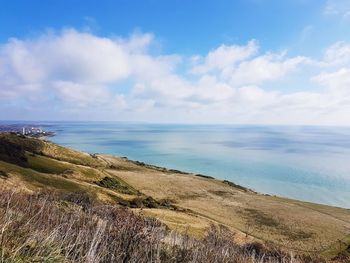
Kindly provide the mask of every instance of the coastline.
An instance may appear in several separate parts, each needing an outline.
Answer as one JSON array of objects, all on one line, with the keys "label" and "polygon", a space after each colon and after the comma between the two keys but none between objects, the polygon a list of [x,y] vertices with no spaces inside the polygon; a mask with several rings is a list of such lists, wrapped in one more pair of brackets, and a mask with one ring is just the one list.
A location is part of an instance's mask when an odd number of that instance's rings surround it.
[{"label": "coastline", "polygon": [[[250,187],[244,184],[238,184],[233,180],[227,179],[213,175],[213,174],[209,175],[202,173],[190,172],[185,170],[174,168],[168,166],[158,165],[141,161],[137,159],[133,159],[128,157],[124,157],[129,159],[129,160],[138,164],[150,167],[156,168],[160,170],[166,170],[186,174],[200,176],[209,178],[213,178],[217,180],[222,181],[230,185],[242,188],[244,190],[265,195],[267,196],[271,196],[304,202],[318,204],[322,205],[326,205],[343,208],[350,209],[350,207],[346,207],[339,205],[335,204],[331,204],[324,202],[319,202],[311,200],[307,200],[299,198],[283,195],[285,194],[279,194],[268,192],[260,191]],[[35,136],[27,135],[28,138],[35,138],[53,143],[57,142],[51,139],[57,135],[57,133],[52,131],[44,132],[50,135],[45,135],[39,134]],[[98,154],[104,155],[106,153],[87,153],[91,155]],[[70,149],[78,151],[84,152],[73,147]],[[114,156],[123,158],[122,155],[112,155]],[[61,143],[57,143],[59,145]],[[21,134],[18,135],[22,136]]]},{"label": "coastline", "polygon": [[235,233],[237,241],[243,243],[254,240],[265,242],[273,242],[287,250],[315,253],[314,245],[316,241],[325,248],[329,248],[339,240],[346,240],[350,235],[350,210],[257,193],[236,184],[199,174],[193,174],[147,164],[122,157],[100,154],[90,154],[64,147],[48,141],[11,135],[0,135],[0,143],[12,147],[6,159],[0,149],[0,156],[1,186],[20,191],[28,191],[35,193],[42,191],[84,192],[92,198],[94,202],[120,206],[149,217],[158,219],[174,231],[181,233],[186,233],[199,238],[203,237],[212,224],[224,226]]},{"label": "coastline", "polygon": [[[221,179],[225,179],[259,192],[334,206],[349,208],[350,189],[350,179],[347,172],[350,168],[348,160],[350,149],[347,145],[337,143],[349,139],[350,130],[334,128],[329,129],[314,127],[283,127],[263,126],[251,127],[235,125],[231,126],[175,125],[115,123],[111,122],[102,123],[86,122],[78,123],[64,122],[36,123],[45,129],[57,132],[56,136],[48,139],[57,143],[87,152],[96,152],[128,157],[133,160],[193,173],[208,175]],[[338,140],[332,140],[335,136],[340,136]]]},{"label": "coastline", "polygon": [[[229,179],[221,178],[212,174],[208,175],[204,173],[198,173],[184,170],[167,166],[160,165],[152,163],[149,163],[135,159],[129,157],[122,154],[118,155],[100,152],[96,152],[92,153],[88,152],[87,154],[92,155],[108,155],[117,158],[124,158],[131,162],[141,166],[144,166],[149,168],[153,168],[160,171],[165,171],[184,174],[201,177],[205,178],[212,179],[223,182],[234,187],[240,188],[245,191],[247,191],[258,194],[289,200],[294,200],[307,203],[328,206],[336,207],[346,209],[350,209],[350,207],[345,207],[335,204],[324,203],[315,201],[305,200],[298,198],[287,196],[282,194],[282,195],[260,191],[250,187],[243,184],[239,184],[234,181]],[[62,146],[64,146],[51,140],[50,140],[53,136],[48,138],[42,137],[43,140],[46,140],[52,143],[55,143]],[[73,147],[69,147],[70,149],[85,153],[87,153],[83,151]],[[65,144],[64,147],[68,147]]]}]

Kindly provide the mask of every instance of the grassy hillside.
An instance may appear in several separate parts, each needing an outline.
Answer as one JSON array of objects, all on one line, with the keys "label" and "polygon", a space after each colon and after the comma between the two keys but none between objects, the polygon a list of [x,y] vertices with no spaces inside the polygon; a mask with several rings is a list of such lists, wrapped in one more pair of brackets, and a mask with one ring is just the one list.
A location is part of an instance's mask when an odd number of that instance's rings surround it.
[{"label": "grassy hillside", "polygon": [[64,194],[56,192],[42,192],[35,194],[14,193],[10,191],[1,191],[0,196],[0,225],[1,229],[0,256],[1,262],[105,262],[166,262],[170,263],[181,262],[192,262],[209,263],[216,262],[239,263],[288,263],[325,262],[319,258],[312,259],[308,256],[292,256],[278,249],[257,243],[241,244],[236,244],[234,234],[224,227],[220,226],[211,226],[204,238],[199,240],[169,231],[166,226],[159,221],[145,217],[114,205],[95,204],[87,194]]},{"label": "grassy hillside", "polygon": [[[156,218],[169,229],[180,234],[187,234],[196,239],[205,240],[212,225],[221,226],[234,235],[234,243],[237,248],[255,242],[284,251],[285,253],[306,254],[315,258],[320,255],[326,259],[347,262],[350,251],[350,210],[260,194],[228,181],[222,181],[203,175],[196,175],[149,165],[128,159],[102,155],[91,155],[65,148],[50,142],[8,134],[0,134],[0,183],[2,191],[16,191],[30,196],[39,191],[48,191],[65,195],[76,193],[82,194],[90,200],[89,206],[107,205],[127,208],[143,218]],[[239,261],[223,261],[227,262],[241,262]]]}]

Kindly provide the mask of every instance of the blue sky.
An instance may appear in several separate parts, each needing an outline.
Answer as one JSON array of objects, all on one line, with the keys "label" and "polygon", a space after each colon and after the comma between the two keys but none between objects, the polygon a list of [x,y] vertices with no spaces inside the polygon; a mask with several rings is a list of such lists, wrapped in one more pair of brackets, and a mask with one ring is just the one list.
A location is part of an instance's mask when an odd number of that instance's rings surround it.
[{"label": "blue sky", "polygon": [[[164,44],[163,48],[165,52],[186,54],[191,54],[198,51],[204,54],[214,47],[224,43],[242,44],[251,39],[257,39],[263,43],[266,50],[271,49],[291,48],[292,52],[297,52],[301,49],[318,53],[313,46],[317,40],[319,48],[325,47],[333,42],[335,38],[349,38],[348,24],[339,22],[339,17],[325,16],[324,11],[327,1],[313,0],[288,0],[278,1],[267,0],[207,1],[191,1],[178,0],[172,1],[150,0],[140,1],[134,0],[112,1],[80,1],[74,0],[50,1],[31,0],[33,1],[3,0],[0,15],[2,26],[0,30],[1,41],[5,41],[10,37],[30,37],[41,33],[47,29],[61,29],[67,27],[72,27],[82,30],[88,28],[97,34],[106,36],[115,35],[127,36],[135,30],[154,33]],[[313,29],[309,31],[311,39],[306,39],[302,48],[298,45],[303,39],[309,37],[302,34],[309,26]]]},{"label": "blue sky", "polygon": [[179,0],[67,1],[38,1],[1,0],[0,16],[0,119],[37,120],[122,120],[162,122],[209,123],[242,123],[346,125],[350,122],[350,42],[350,2],[346,0],[301,0],[189,1]]}]

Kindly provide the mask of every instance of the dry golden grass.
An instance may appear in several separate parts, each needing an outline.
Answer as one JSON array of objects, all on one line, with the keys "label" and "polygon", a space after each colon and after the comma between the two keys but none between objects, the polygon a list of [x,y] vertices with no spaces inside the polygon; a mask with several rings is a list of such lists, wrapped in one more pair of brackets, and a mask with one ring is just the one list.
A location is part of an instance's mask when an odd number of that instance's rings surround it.
[{"label": "dry golden grass", "polygon": [[[287,249],[292,249],[296,251],[305,251],[318,252],[323,250],[350,234],[350,210],[314,204],[289,199],[262,195],[249,191],[245,191],[227,185],[218,180],[208,179],[192,175],[168,172],[136,165],[124,159],[107,156],[99,156],[120,169],[108,170],[111,174],[119,177],[145,194],[160,199],[172,199],[177,206],[189,210],[194,214],[226,226],[238,233],[254,237],[259,240],[277,243]],[[163,219],[158,217],[162,221],[169,224],[173,229],[176,215],[172,221],[170,214]],[[192,217],[182,219],[188,219],[188,225],[191,229]],[[182,225],[187,223],[181,221]]]},{"label": "dry golden grass", "polygon": [[235,243],[235,237],[226,227],[218,227],[211,225],[203,239],[195,239],[187,235],[181,235],[168,230],[164,225],[157,220],[147,218],[142,215],[138,215],[127,209],[122,209],[117,206],[100,204],[95,204],[88,195],[81,193],[63,193],[55,191],[46,191],[33,194],[26,194],[14,191],[7,191],[0,188],[0,262],[12,263],[29,262],[73,262],[82,263],[116,262],[193,263],[291,263],[324,263],[323,259],[306,256],[293,256],[275,247],[257,243],[239,244]]},{"label": "dry golden grass", "polygon": [[216,223],[204,217],[203,217],[189,213],[177,211],[162,209],[135,209],[136,212],[147,217],[155,218],[167,225],[170,229],[178,233],[183,234],[187,234],[194,237],[198,238],[202,238],[206,235],[211,224]]}]

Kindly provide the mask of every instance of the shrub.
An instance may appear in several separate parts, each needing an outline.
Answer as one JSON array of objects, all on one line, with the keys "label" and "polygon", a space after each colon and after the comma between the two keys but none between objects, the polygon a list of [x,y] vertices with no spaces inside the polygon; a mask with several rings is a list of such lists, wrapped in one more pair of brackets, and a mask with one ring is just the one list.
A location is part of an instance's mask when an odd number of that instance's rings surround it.
[{"label": "shrub", "polygon": [[[33,195],[13,193],[2,191],[0,195],[0,229],[4,230],[0,235],[0,262],[13,262],[20,258],[26,261],[49,262],[64,262],[68,261],[81,262],[152,262],[157,252],[158,248],[165,233],[165,227],[155,220],[145,218],[137,215],[128,210],[112,206],[101,205],[93,206],[88,202],[86,196],[79,197],[79,193],[66,196],[60,194],[44,193]],[[59,206],[59,201],[68,201],[76,204],[85,206],[85,211]]]},{"label": "shrub", "polygon": [[242,190],[246,192],[248,191],[248,189],[240,185],[239,185],[227,180],[225,180],[222,182],[232,187]]},{"label": "shrub", "polygon": [[115,190],[121,193],[133,195],[131,194],[139,194],[139,192],[135,189],[123,182],[115,178],[107,177],[105,177],[101,180],[94,183],[98,185],[98,186],[103,187],[109,189]]},{"label": "shrub", "polygon": [[[212,226],[203,240],[197,240],[185,235],[169,233],[166,227],[158,221],[138,215],[125,208],[100,204],[94,204],[90,201],[89,197],[82,193],[64,194],[53,192],[44,192],[33,195],[6,191],[0,191],[0,262],[115,262],[160,262],[173,263],[177,262],[206,263],[218,262],[229,263],[278,263],[285,263],[324,262],[320,259],[313,259],[309,257],[301,257],[295,258],[280,250],[257,243],[242,245],[236,243],[234,234],[224,227]],[[63,206],[62,203],[71,203],[72,206]]]}]

